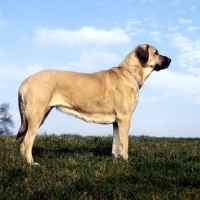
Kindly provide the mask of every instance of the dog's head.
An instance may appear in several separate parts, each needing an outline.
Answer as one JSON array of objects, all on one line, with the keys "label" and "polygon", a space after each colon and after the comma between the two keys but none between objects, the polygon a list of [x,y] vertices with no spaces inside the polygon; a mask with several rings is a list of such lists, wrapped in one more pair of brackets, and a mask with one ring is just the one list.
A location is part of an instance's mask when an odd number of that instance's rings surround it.
[{"label": "dog's head", "polygon": [[159,54],[158,50],[154,47],[150,45],[146,44],[141,44],[143,45],[138,45],[134,50],[135,56],[144,68],[149,67],[154,69],[152,70],[159,71],[163,69],[168,68],[169,65],[171,61],[171,59],[165,56]]},{"label": "dog's head", "polygon": [[171,59],[165,56],[159,54],[158,50],[154,47],[150,45],[146,44],[143,44],[139,45],[132,51],[126,56],[124,60],[119,66],[128,70],[134,77],[137,81],[140,89],[146,79],[150,75],[152,71],[159,71],[168,67],[171,61]]}]

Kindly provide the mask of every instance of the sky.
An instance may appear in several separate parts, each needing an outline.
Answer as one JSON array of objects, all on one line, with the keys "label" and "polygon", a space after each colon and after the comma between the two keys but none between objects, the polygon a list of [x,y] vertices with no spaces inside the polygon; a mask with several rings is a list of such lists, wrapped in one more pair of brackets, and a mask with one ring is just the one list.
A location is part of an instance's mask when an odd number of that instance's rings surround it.
[{"label": "sky", "polygon": [[[15,123],[12,134],[17,134],[21,122],[18,107],[18,89],[22,81],[30,75],[44,69],[58,69],[90,73],[111,68],[120,64],[128,53],[139,44],[149,44],[155,46],[161,54],[173,59],[168,69],[152,73],[146,81],[140,91],[139,102],[132,116],[130,131],[130,135],[140,136],[141,135],[161,137],[200,137],[200,131],[200,19],[200,1],[196,0],[109,0],[55,0],[36,0],[32,1],[14,0],[0,0],[0,104],[6,102],[10,103],[10,112]],[[45,122],[38,131],[38,133],[59,134],[68,133],[73,134],[103,136],[112,135],[112,125],[100,125],[86,122],[53,109]]]}]

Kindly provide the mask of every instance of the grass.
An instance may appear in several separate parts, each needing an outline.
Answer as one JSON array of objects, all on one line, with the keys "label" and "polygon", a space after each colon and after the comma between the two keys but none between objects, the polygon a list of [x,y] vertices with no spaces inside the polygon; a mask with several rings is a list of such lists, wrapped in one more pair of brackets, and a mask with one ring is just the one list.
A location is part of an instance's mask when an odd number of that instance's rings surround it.
[{"label": "grass", "polygon": [[168,138],[138,137],[130,137],[129,144],[129,160],[125,161],[122,159],[114,159],[111,157],[112,137],[82,137],[78,135],[63,135],[59,136],[53,135],[45,136],[37,136],[33,148],[33,154],[34,160],[40,164],[40,166],[29,166],[21,156],[18,150],[18,145],[15,141],[15,137],[11,136],[0,136],[0,194],[1,200],[18,199],[53,199],[57,200],[70,199],[169,199],[200,199],[200,139]]}]

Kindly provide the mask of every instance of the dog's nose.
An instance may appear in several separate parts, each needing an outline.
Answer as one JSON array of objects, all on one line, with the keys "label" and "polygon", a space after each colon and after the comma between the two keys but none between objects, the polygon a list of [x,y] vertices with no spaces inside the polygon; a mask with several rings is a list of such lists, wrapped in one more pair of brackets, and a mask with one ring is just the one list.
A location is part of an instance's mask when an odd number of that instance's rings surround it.
[{"label": "dog's nose", "polygon": [[169,59],[168,57],[168,63],[172,62],[171,61],[170,57]]}]

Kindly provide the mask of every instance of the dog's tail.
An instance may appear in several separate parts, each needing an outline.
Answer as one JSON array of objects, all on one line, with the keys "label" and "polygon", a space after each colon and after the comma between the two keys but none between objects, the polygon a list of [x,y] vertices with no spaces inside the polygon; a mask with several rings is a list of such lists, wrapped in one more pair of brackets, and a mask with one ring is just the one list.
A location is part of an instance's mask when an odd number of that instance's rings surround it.
[{"label": "dog's tail", "polygon": [[26,117],[25,111],[26,107],[26,105],[24,97],[26,86],[27,85],[24,81],[19,89],[18,96],[18,103],[21,119],[21,125],[19,130],[18,133],[16,140],[18,140],[20,143],[23,142],[25,136],[28,128],[28,121]]}]

